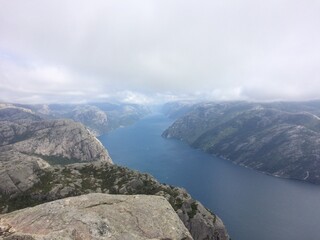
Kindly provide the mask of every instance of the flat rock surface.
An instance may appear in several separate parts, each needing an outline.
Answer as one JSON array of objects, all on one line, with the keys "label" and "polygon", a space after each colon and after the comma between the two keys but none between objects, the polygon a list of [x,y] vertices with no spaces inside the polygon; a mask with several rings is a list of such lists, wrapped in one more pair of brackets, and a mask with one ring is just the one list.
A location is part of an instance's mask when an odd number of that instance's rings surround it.
[{"label": "flat rock surface", "polygon": [[7,239],[84,239],[120,239],[124,240],[145,239],[192,239],[190,234],[166,199],[159,196],[135,195],[114,195],[94,193],[55,201],[24,209],[0,216],[0,238]]}]

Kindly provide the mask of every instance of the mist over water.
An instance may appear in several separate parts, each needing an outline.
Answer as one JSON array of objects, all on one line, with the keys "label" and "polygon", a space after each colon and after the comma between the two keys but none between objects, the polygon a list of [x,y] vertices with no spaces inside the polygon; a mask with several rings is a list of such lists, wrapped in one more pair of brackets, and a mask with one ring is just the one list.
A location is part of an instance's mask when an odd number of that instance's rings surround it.
[{"label": "mist over water", "polygon": [[160,114],[155,114],[141,120],[132,126],[118,129],[106,135],[100,137],[101,141],[108,150],[113,160],[117,164],[152,174],[161,182],[186,188],[191,195],[220,216],[225,224],[232,238],[239,240],[299,240],[303,239],[314,240],[320,240],[320,233],[317,226],[320,221],[320,186],[305,183],[297,181],[277,178],[260,173],[256,171],[235,165],[229,162],[205,153],[199,150],[190,148],[187,144],[176,140],[162,138],[161,133],[173,122]]}]

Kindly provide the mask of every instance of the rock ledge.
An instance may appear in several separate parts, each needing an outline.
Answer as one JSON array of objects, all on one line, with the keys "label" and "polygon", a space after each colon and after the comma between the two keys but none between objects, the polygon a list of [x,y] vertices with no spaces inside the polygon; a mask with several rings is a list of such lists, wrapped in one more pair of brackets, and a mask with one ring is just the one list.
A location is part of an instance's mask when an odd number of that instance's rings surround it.
[{"label": "rock ledge", "polygon": [[79,240],[90,239],[124,239],[132,240],[139,239],[192,239],[190,234],[166,199],[160,196],[134,195],[115,195],[96,193],[76,197],[72,197],[43,204],[30,208],[24,209],[0,216],[0,238],[8,240],[17,239],[32,239],[36,240],[61,239],[75,239]]}]

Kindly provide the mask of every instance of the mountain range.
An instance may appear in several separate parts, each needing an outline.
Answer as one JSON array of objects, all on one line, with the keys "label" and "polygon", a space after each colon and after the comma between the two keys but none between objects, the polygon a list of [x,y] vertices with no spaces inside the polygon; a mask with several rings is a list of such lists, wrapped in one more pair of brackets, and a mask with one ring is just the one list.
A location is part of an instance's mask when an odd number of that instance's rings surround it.
[{"label": "mountain range", "polygon": [[33,105],[21,104],[15,104],[1,103],[3,107],[9,106],[26,110],[30,110],[31,113],[43,119],[71,119],[77,122],[84,124],[94,135],[99,136],[117,128],[127,126],[135,122],[150,113],[150,110],[145,106],[136,104],[114,103],[101,103],[79,104],[37,104]]}]

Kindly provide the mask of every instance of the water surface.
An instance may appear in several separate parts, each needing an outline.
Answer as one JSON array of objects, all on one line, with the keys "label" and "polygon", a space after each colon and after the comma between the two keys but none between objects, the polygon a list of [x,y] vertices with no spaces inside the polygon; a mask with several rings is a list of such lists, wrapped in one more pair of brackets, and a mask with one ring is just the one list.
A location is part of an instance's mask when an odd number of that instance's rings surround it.
[{"label": "water surface", "polygon": [[320,240],[320,186],[305,183],[297,181],[276,178],[242,167],[233,164],[227,161],[192,148],[180,141],[162,138],[161,133],[171,124],[171,120],[160,114],[155,114],[141,120],[132,126],[121,128],[101,137],[101,141],[108,150],[113,160],[117,164],[151,174],[161,182],[184,187],[195,198],[219,215],[224,222],[233,240]]}]

